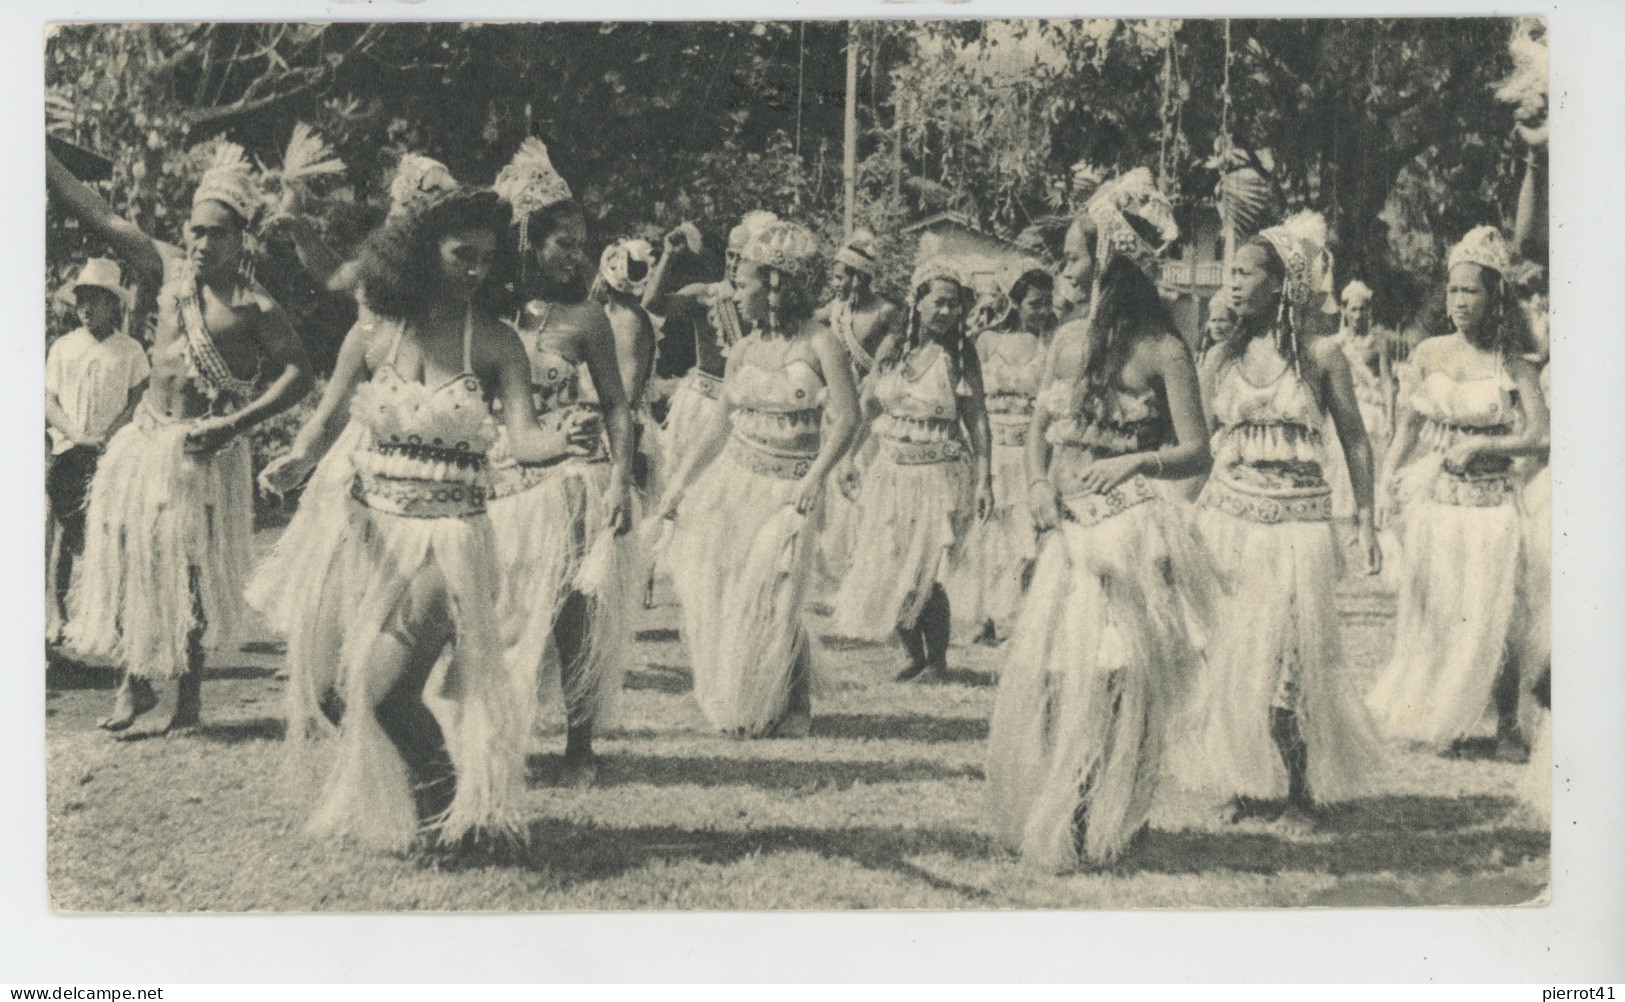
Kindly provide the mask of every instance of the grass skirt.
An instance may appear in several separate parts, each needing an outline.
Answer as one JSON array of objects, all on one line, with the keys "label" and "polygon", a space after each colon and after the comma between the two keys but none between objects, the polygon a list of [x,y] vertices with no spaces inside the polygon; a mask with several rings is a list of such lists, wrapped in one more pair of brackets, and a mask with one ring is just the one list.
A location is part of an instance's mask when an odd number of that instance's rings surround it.
[{"label": "grass skirt", "polygon": [[946,584],[953,616],[955,638],[963,643],[974,639],[991,619],[998,637],[1007,637],[1022,603],[1023,580],[1037,552],[1037,537],[1028,503],[1028,483],[1025,447],[995,445],[992,452],[993,494],[994,506],[987,519],[971,525]]},{"label": "grass skirt", "polygon": [[1189,735],[1174,755],[1174,771],[1184,785],[1222,797],[1283,798],[1288,792],[1288,774],[1271,734],[1272,708],[1294,710],[1308,757],[1307,777],[1310,795],[1321,804],[1344,801],[1364,793],[1381,766],[1382,751],[1363,703],[1346,677],[1334,591],[1342,567],[1333,525],[1325,520],[1258,522],[1202,505],[1194,516],[1199,536],[1216,564],[1226,592],[1206,654],[1206,666],[1182,729]]},{"label": "grass skirt", "polygon": [[[203,620],[203,646],[216,650],[233,649],[240,643],[244,618],[243,588],[251,562],[253,495],[249,443],[242,437],[210,456],[191,456],[184,451],[185,437],[195,422],[165,418],[143,402],[132,421],[112,437],[91,484],[87,501],[85,551],[77,562],[65,639],[73,649],[117,661],[136,677],[159,681],[177,677],[187,670],[188,636]],[[196,574],[197,604],[190,582]]]},{"label": "grass skirt", "polygon": [[[489,504],[501,569],[500,615],[505,657],[527,732],[545,718],[550,707],[562,707],[568,722],[607,725],[613,721],[632,642],[633,614],[642,586],[636,534],[617,536],[608,530],[610,463],[571,460],[530,474],[534,485]],[[557,618],[571,594],[580,594],[586,601],[587,624],[584,645],[576,669],[565,674],[553,637]]]},{"label": "grass skirt", "polygon": [[273,547],[252,572],[246,591],[247,603],[260,613],[272,631],[284,637],[292,630],[293,617],[302,604],[301,598],[310,581],[325,577],[337,549],[338,536],[346,526],[344,512],[351,502],[350,490],[355,474],[352,456],[365,437],[365,426],[351,421],[319,462],[299,496],[295,514]]},{"label": "grass skirt", "polygon": [[[1441,501],[1430,493],[1407,506],[1394,653],[1367,700],[1383,729],[1397,737],[1441,745],[1471,734],[1486,714],[1497,674],[1506,658],[1521,646],[1522,637],[1513,632],[1519,613],[1524,530],[1519,504],[1510,493],[1501,504],[1478,506]],[[1455,478],[1440,472],[1436,483],[1445,488]]]},{"label": "grass skirt", "polygon": [[1551,663],[1551,593],[1552,585],[1550,467],[1544,465],[1525,486],[1522,493],[1524,562],[1523,567],[1524,584],[1523,603],[1527,623],[1522,642],[1522,663],[1528,676],[1536,675]]},{"label": "grass skirt", "polygon": [[944,580],[956,547],[972,519],[972,469],[966,458],[933,463],[899,464],[880,451],[863,474],[856,506],[851,564],[836,595],[831,630],[839,636],[880,641],[892,636],[897,627],[913,627],[935,584]]},{"label": "grass skirt", "polygon": [[503,665],[498,616],[498,566],[492,526],[487,516],[413,518],[376,511],[353,499],[343,508],[326,509],[344,522],[327,573],[308,581],[288,642],[289,738],[314,738],[331,729],[318,707],[326,685],[337,682],[346,710],[338,737],[337,755],[309,828],[315,833],[354,837],[379,849],[408,849],[418,828],[406,765],[371,710],[385,697],[394,680],[371,678],[368,659],[374,645],[404,613],[410,621],[416,587],[427,581],[443,586],[451,618],[452,645],[430,676],[422,698],[441,726],[456,775],[455,798],[438,825],[441,839],[450,843],[471,832],[520,834],[523,830],[519,806],[524,774],[522,724]]},{"label": "grass skirt", "polygon": [[1009,643],[991,723],[986,770],[991,818],[997,840],[1032,866],[1051,873],[1076,870],[1084,857],[1096,863],[1113,859],[1146,821],[1163,765],[1163,750],[1200,660],[1193,639],[1211,613],[1216,578],[1164,487],[1138,479],[1118,491],[1154,491],[1158,496],[1090,525],[1082,507],[1099,497],[1067,503],[1071,517],[1044,540],[1026,600]]},{"label": "grass skirt", "polygon": [[708,723],[721,732],[751,737],[764,736],[785,715],[796,670],[813,671],[812,646],[800,612],[814,567],[821,511],[804,517],[794,509],[801,480],[750,470],[738,458],[732,443],[687,493],[668,550],[675,590],[682,605],[682,635],[693,668],[695,697]]}]

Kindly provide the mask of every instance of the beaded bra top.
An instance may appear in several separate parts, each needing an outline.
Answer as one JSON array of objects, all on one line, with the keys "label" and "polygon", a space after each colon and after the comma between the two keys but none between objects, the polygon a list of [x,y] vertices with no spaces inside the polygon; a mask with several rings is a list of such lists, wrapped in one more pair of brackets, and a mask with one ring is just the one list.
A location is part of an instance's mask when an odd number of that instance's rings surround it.
[{"label": "beaded bra top", "polygon": [[1285,365],[1279,374],[1263,386],[1254,384],[1242,373],[1239,360],[1226,364],[1218,373],[1212,402],[1213,416],[1221,427],[1215,465],[1312,464],[1317,466],[1323,462],[1324,446],[1320,430],[1324,425],[1324,416],[1313,392],[1291,364]]},{"label": "beaded bra top", "polygon": [[403,378],[396,367],[396,358],[406,327],[402,323],[398,328],[386,361],[378,367],[371,380],[357,388],[350,414],[372,432],[372,442],[355,455],[357,473],[387,478],[478,485],[484,482],[488,453],[496,438],[482,386],[472,367],[472,315],[465,322],[462,372],[437,386]]},{"label": "beaded bra top", "polygon": [[922,362],[920,349],[909,350],[895,365],[883,368],[875,378],[875,394],[884,411],[874,422],[873,428],[875,435],[907,442],[956,442],[959,436],[957,395],[946,352],[939,347]]},{"label": "beaded bra top", "polygon": [[762,363],[761,356],[769,353],[768,344],[754,334],[735,347],[732,364],[724,386],[725,399],[730,408],[733,434],[753,447],[778,455],[814,456],[819,448],[823,409],[828,390],[809,362],[799,358],[786,359],[778,366]]},{"label": "beaded bra top", "polygon": [[[978,339],[978,353],[981,361],[987,409],[991,419],[1002,417],[1029,418],[1042,380],[1045,353],[1037,337],[1027,332],[988,331]],[[1025,357],[1017,357],[1014,342],[1027,342],[1031,351]]]},{"label": "beaded bra top", "polygon": [[1174,441],[1171,422],[1155,389],[1134,393],[1113,385],[1088,385],[1082,380],[1071,381],[1057,380],[1050,383],[1037,397],[1047,412],[1056,416],[1046,428],[1045,439],[1052,445],[1088,449],[1103,457],[1155,450]]}]

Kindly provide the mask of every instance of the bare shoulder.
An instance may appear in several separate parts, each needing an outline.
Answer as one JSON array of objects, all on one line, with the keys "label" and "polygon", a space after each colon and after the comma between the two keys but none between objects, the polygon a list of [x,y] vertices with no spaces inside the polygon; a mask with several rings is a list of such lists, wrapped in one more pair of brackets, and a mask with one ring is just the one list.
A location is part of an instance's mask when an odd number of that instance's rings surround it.
[{"label": "bare shoulder", "polygon": [[501,365],[515,359],[526,359],[524,347],[514,329],[504,321],[488,316],[475,317],[473,354],[477,363]]},{"label": "bare shoulder", "polygon": [[1308,357],[1319,370],[1328,374],[1333,374],[1341,371],[1345,372],[1349,369],[1347,356],[1340,345],[1334,338],[1322,336],[1311,339],[1307,346]]},{"label": "bare shoulder", "polygon": [[1174,366],[1188,367],[1193,365],[1193,355],[1186,341],[1176,333],[1160,332],[1143,341],[1144,351],[1163,369]]}]

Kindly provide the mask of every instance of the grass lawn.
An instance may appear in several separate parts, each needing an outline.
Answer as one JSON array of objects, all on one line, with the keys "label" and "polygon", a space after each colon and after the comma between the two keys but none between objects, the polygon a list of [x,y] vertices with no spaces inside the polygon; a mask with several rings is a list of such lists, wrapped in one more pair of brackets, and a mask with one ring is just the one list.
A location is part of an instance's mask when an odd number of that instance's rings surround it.
[{"label": "grass lawn", "polygon": [[[620,729],[602,736],[599,784],[585,791],[557,785],[562,734],[531,759],[532,842],[521,862],[450,869],[305,837],[300,827],[314,799],[281,776],[280,656],[268,642],[213,659],[205,692],[205,727],[187,737],[156,737],[172,697],[122,741],[93,728],[110,703],[115,676],[106,668],[58,662],[47,671],[48,877],[54,907],[70,911],[276,911],[961,908],[1076,908],[1519,904],[1543,897],[1549,878],[1549,833],[1514,796],[1520,766],[1393,747],[1393,768],[1378,795],[1328,812],[1312,834],[1292,833],[1261,822],[1227,823],[1216,806],[1165,787],[1147,840],[1113,870],[1059,878],[1029,873],[991,846],[984,817],[981,767],[998,653],[980,645],[955,650],[955,684],[919,686],[889,682],[896,650],[885,646],[829,645],[824,653],[835,683],[816,703],[812,736],[800,740],[736,741],[707,732],[689,695],[690,678],[669,598],[643,616]],[[1350,589],[1341,600],[1352,669],[1364,682],[1386,658],[1391,642],[1392,600],[1368,589]]]}]

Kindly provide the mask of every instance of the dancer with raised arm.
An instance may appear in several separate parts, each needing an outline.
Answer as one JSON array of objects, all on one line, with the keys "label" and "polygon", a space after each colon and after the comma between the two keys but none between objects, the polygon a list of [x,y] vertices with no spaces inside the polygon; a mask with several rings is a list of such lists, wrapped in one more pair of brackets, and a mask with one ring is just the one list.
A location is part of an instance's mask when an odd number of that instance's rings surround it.
[{"label": "dancer with raised arm", "polygon": [[310,828],[317,833],[354,837],[379,849],[406,850],[420,837],[443,846],[522,835],[517,803],[523,777],[523,722],[503,660],[498,613],[499,563],[486,505],[490,483],[488,456],[496,438],[487,400],[501,401],[508,454],[520,463],[555,463],[589,441],[584,434],[538,428],[531,408],[528,358],[514,333],[495,317],[510,212],[491,191],[460,189],[387,224],[366,242],[359,273],[372,314],[348,334],[321,402],[286,454],[260,475],[266,490],[282,493],[304,479],[352,420],[367,431],[353,458],[352,495],[325,574],[308,581],[288,644],[289,737],[299,742],[331,729],[317,698],[337,667],[344,710],[336,754]]},{"label": "dancer with raised arm", "polygon": [[[696,283],[673,289],[678,263],[699,251],[700,233],[688,222],[667,234],[662,256],[642,300],[650,314],[662,317],[684,316],[693,330],[696,364],[673,393],[664,428],[666,495],[678,497],[716,456],[701,446],[718,444],[729,423],[721,394],[728,350],[747,333],[733,294],[733,281],[741,250],[754,235],[779,220],[775,214],[760,210],[749,211],[728,235],[723,279],[713,283]],[[670,504],[661,503],[660,510],[670,510]]]},{"label": "dancer with raised arm", "polygon": [[1007,649],[990,729],[986,772],[994,832],[1002,846],[1020,854],[1024,863],[1050,873],[1116,860],[1146,823],[1173,725],[1200,664],[1196,635],[1210,614],[1218,582],[1188,527],[1176,479],[1202,474],[1211,462],[1195,366],[1153,284],[1157,255],[1178,236],[1171,204],[1153,185],[1148,171],[1138,170],[1102,186],[1086,207],[1103,267],[1088,326],[1069,325],[1050,347],[1047,382],[1035,403],[1027,452],[1036,475],[1029,489],[1034,521],[1046,533],[1031,586]]},{"label": "dancer with raised arm", "polygon": [[1213,472],[1198,501],[1197,526],[1228,587],[1207,652],[1208,665],[1188,728],[1192,737],[1180,770],[1191,785],[1234,801],[1233,820],[1262,814],[1293,828],[1309,826],[1315,805],[1345,800],[1363,792],[1382,759],[1370,721],[1345,671],[1335,593],[1342,555],[1331,520],[1331,490],[1326,480],[1328,415],[1348,462],[1357,508],[1357,547],[1366,574],[1378,574],[1382,563],[1373,525],[1372,463],[1346,358],[1333,340],[1319,333],[1335,319],[1324,221],[1317,214],[1303,213],[1264,231],[1239,249],[1231,265],[1226,293],[1235,314],[1235,330],[1204,359],[1210,419],[1216,427]]},{"label": "dancer with raised arm", "polygon": [[88,492],[85,551],[71,596],[67,641],[76,650],[111,658],[124,668],[112,712],[99,726],[118,732],[158,704],[153,681],[179,680],[169,731],[200,723],[204,650],[235,650],[244,620],[243,589],[250,566],[253,498],[247,431],[297,402],[310,387],[309,367],[302,345],[275,301],[250,277],[244,239],[263,207],[255,173],[240,147],[222,142],[193,195],[183,249],[156,241],[125,220],[48,154],[47,173],[52,189],[74,213],[106,240],[143,284],[161,284],[149,385],[131,421],[109,442]]},{"label": "dancer with raised arm", "polygon": [[731,350],[723,389],[730,422],[720,441],[700,444],[719,455],[687,492],[672,497],[677,522],[668,556],[683,612],[683,637],[693,666],[695,696],[709,724],[725,733],[746,737],[800,737],[810,732],[814,651],[800,612],[811,574],[828,477],[856,428],[857,404],[847,352],[826,325],[812,317],[823,276],[823,261],[816,237],[800,224],[780,221],[756,233],[740,251],[735,302],[752,332]]},{"label": "dancer with raised arm", "polygon": [[[838,634],[873,641],[895,634],[901,642],[907,659],[897,680],[945,681],[952,609],[943,584],[972,519],[985,517],[991,505],[989,425],[983,401],[981,369],[963,329],[972,291],[956,265],[942,258],[923,260],[913,274],[911,315],[905,332],[882,346],[875,374],[865,384],[862,403],[872,425],[860,431],[859,444],[850,451],[842,470],[845,488],[857,502],[851,564],[835,599],[832,630]],[[873,430],[878,451],[860,476],[850,458],[860,449],[864,430]]]},{"label": "dancer with raised arm", "polygon": [[1505,238],[1493,227],[1481,226],[1468,233],[1450,252],[1447,303],[1453,334],[1424,341],[1412,352],[1410,389],[1403,399],[1389,466],[1397,470],[1420,448],[1398,487],[1408,499],[1402,528],[1403,562],[1393,658],[1370,693],[1369,703],[1389,734],[1446,748],[1471,735],[1493,702],[1497,758],[1521,762],[1528,750],[1518,724],[1521,625],[1526,615],[1523,526],[1513,459],[1541,454],[1548,445],[1548,416],[1536,366],[1523,357],[1535,349],[1524,314],[1506,290],[1511,257]]}]

